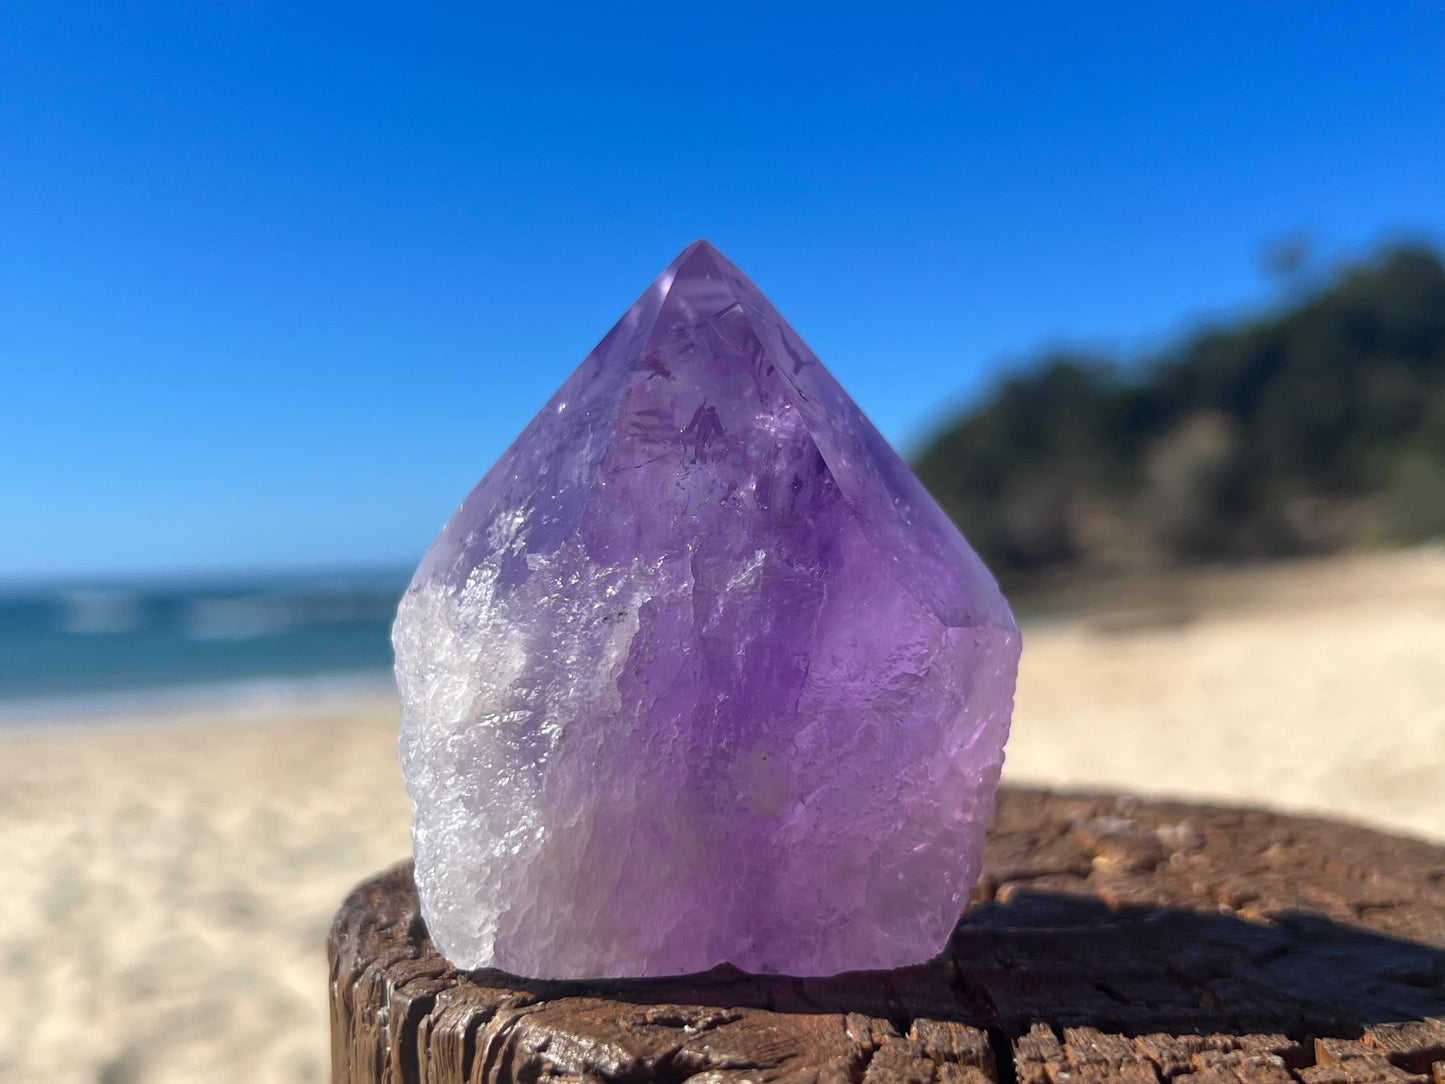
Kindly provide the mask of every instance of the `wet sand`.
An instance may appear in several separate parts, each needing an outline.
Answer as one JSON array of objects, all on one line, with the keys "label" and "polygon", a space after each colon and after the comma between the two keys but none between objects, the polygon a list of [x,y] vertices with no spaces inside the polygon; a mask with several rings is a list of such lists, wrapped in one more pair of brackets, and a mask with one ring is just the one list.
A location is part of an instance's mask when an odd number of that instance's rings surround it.
[{"label": "wet sand", "polygon": [[[0,960],[0,1082],[325,1081],[327,1067],[325,931],[342,896],[359,879],[407,855],[409,813],[395,757],[396,704],[388,697],[372,695],[108,721],[0,729]],[[1438,549],[1180,577],[1144,588],[1102,585],[1067,600],[1070,613],[1025,622],[1025,655],[1006,776],[1014,781],[1185,795],[1320,811],[1445,841],[1445,550]]]}]

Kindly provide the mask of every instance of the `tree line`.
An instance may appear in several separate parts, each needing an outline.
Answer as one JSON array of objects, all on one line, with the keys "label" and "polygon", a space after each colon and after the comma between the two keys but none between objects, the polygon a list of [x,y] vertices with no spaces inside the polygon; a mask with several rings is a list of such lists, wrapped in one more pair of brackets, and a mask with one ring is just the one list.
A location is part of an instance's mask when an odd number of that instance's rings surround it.
[{"label": "tree line", "polygon": [[1157,356],[1135,361],[1057,353],[1001,383],[984,401],[943,428],[916,459],[915,470],[992,568],[1006,579],[1064,567],[1118,568],[1323,553],[1445,536],[1445,267],[1439,254],[1421,245],[1395,246],[1340,271],[1305,297],[1267,316],[1199,333]]}]

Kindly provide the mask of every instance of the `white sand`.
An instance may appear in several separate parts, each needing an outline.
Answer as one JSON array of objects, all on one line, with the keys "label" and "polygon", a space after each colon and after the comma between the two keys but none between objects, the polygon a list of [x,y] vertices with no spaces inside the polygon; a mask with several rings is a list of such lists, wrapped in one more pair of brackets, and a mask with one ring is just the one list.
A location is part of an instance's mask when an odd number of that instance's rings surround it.
[{"label": "white sand", "polygon": [[7,1082],[328,1081],[325,934],[341,898],[358,879],[407,855],[409,810],[396,764],[394,707],[372,703],[221,722],[176,717],[152,726],[117,725],[54,736],[0,738],[0,967],[0,1079]]},{"label": "white sand", "polygon": [[[0,730],[0,1082],[319,1081],[328,1080],[324,936],[339,899],[359,879],[405,856],[409,813],[394,755],[395,707],[389,697],[263,705],[86,728]],[[1088,615],[1026,626],[1026,650],[1007,774],[1012,780],[1215,797],[1324,811],[1445,840],[1445,550],[1424,551],[1199,577],[1166,606],[1093,606]]]},{"label": "white sand", "polygon": [[1228,800],[1319,812],[1445,841],[1445,550],[1433,549],[1199,578],[1186,601],[1163,608],[1161,616],[1186,623],[1160,626],[1127,627],[1128,614],[1102,614],[1025,629],[1025,650],[1005,775],[1015,782],[1101,787]]}]

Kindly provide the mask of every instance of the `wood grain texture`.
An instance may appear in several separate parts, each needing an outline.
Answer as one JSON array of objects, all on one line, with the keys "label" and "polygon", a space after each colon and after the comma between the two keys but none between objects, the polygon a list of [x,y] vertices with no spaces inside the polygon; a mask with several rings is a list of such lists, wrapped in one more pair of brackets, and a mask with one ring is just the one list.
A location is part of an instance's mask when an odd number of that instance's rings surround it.
[{"label": "wood grain texture", "polygon": [[749,975],[728,967],[675,979],[543,983],[491,971],[458,973],[434,951],[419,917],[409,864],[364,883],[345,901],[330,934],[333,1080],[339,1084],[443,1084],[563,1081],[716,1084],[783,1081],[867,1084],[1445,1084],[1445,849],[1329,821],[1198,805],[1004,789],[979,885],[944,954],[921,967],[819,978]]}]

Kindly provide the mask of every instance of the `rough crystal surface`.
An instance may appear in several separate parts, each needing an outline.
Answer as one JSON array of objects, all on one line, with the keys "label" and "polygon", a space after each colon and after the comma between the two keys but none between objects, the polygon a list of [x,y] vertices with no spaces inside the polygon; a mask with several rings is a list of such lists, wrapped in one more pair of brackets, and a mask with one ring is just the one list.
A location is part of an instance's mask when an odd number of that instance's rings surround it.
[{"label": "rough crystal surface", "polygon": [[403,711],[400,754],[411,799],[418,888],[431,937],[453,964],[557,978],[685,973],[728,962],[749,970],[815,974],[920,963],[941,949],[976,877],[1008,729],[1021,638],[994,580],[919,482],[761,293],[709,244],[697,241],[672,263],[585,360],[466,499],[427,553],[401,604],[393,633]]}]

